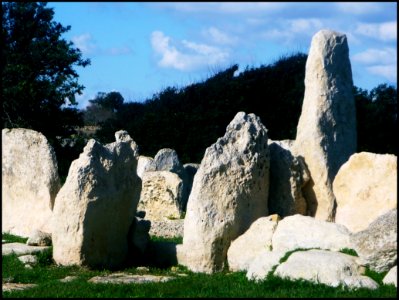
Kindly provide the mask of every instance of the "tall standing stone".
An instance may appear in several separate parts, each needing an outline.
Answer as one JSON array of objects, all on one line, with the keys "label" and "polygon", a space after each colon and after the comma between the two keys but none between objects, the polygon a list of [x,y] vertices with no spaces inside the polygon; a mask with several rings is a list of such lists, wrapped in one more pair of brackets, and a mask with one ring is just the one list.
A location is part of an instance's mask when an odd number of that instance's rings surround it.
[{"label": "tall standing stone", "polygon": [[141,179],[136,175],[137,161],[137,146],[126,132],[116,132],[116,142],[104,146],[92,139],[87,144],[78,158],[72,162],[65,184],[58,193],[54,207],[53,224],[53,257],[57,264],[66,265],[85,265],[91,267],[99,267],[112,268],[120,266],[128,255],[128,233],[133,221],[139,199],[141,188]]},{"label": "tall standing stone", "polygon": [[60,188],[60,182],[55,152],[43,134],[29,129],[18,128],[14,129],[2,129],[2,232],[8,232],[12,234],[25,237],[29,237],[33,230],[38,230],[50,233],[51,229],[50,222],[54,203],[56,195]]},{"label": "tall standing stone", "polygon": [[239,112],[227,127],[225,135],[217,140],[216,143],[207,148],[204,157],[194,178],[193,187],[189,198],[184,225],[183,245],[178,247],[177,252],[179,262],[195,272],[211,273],[222,270],[227,257],[227,251],[232,241],[247,230],[253,221],[268,214],[267,201],[269,186],[269,149],[267,143],[267,130],[256,115]]},{"label": "tall standing stone", "polygon": [[310,209],[310,213],[318,219],[332,221],[334,217],[335,199],[332,189],[333,180],[341,165],[346,162],[356,150],[356,120],[352,76],[346,35],[328,30],[321,30],[313,37],[306,65],[305,84],[305,92],[302,110],[297,129],[297,134],[293,149],[295,154],[303,157],[310,172],[311,179],[303,191]]}]

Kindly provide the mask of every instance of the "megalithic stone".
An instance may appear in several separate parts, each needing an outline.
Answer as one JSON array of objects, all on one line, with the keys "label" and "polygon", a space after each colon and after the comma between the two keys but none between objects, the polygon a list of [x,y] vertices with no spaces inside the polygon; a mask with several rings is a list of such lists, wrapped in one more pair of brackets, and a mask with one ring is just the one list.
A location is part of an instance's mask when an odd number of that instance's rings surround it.
[{"label": "megalithic stone", "polygon": [[297,134],[293,149],[295,154],[303,157],[310,172],[311,180],[304,189],[304,193],[308,206],[308,214],[322,220],[334,221],[335,199],[332,189],[333,180],[341,165],[346,162],[355,151],[357,146],[356,117],[351,66],[349,58],[349,50],[346,35],[331,30],[321,30],[313,37],[306,65],[305,82],[305,92],[302,110],[297,129]]},{"label": "megalithic stone", "polygon": [[268,214],[267,205],[269,186],[270,153],[267,143],[267,130],[256,115],[239,112],[227,127],[225,135],[217,140],[214,144],[207,148],[198,170],[194,177],[193,187],[188,201],[186,214],[184,222],[184,231],[183,244],[177,246],[177,255],[179,263],[185,265],[191,270],[195,272],[213,273],[223,270],[227,256],[227,251],[231,242],[246,231],[255,220]]}]

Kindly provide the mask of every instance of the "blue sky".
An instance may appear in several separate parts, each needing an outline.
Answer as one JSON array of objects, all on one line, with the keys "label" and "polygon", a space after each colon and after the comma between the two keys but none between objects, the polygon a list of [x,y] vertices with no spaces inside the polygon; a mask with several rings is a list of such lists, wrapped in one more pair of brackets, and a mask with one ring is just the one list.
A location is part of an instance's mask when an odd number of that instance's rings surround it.
[{"label": "blue sky", "polygon": [[391,2],[252,2],[93,2],[49,2],[47,6],[55,10],[54,20],[65,26],[70,25],[72,29],[62,36],[71,41],[83,52],[83,58],[91,58],[91,65],[85,68],[77,68],[80,83],[86,87],[82,95],[77,97],[81,109],[99,92],[119,91],[126,101],[142,101],[170,86],[182,87],[188,84],[204,80],[216,72],[237,63],[242,71],[247,66],[258,66],[276,61],[279,57],[299,51],[308,53],[312,36],[321,29],[331,29],[346,34],[348,38],[354,85],[369,90],[381,83],[397,84],[397,2]]}]

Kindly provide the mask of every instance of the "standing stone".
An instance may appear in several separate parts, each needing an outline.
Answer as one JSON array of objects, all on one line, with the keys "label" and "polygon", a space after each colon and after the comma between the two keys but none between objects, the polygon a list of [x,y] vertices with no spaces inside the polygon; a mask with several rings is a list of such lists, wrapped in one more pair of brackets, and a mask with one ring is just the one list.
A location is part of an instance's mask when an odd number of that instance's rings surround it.
[{"label": "standing stone", "polygon": [[153,158],[145,156],[141,156],[141,154],[138,159],[137,171],[137,175],[141,178],[142,178],[143,174],[148,171],[153,160]]},{"label": "standing stone", "polygon": [[397,264],[397,209],[394,209],[379,217],[370,224],[368,228],[364,230],[351,235],[353,246],[361,260],[362,264],[377,272],[383,272],[387,271],[392,267]]},{"label": "standing stone", "polygon": [[333,189],[337,204],[335,222],[344,225],[353,232],[358,232],[365,229],[378,217],[397,207],[397,156],[388,154],[377,154],[366,152],[360,152],[352,155],[348,161],[341,167],[333,182]]},{"label": "standing stone", "polygon": [[290,147],[291,141],[287,140],[281,141],[273,141],[269,140],[270,158],[270,186],[268,204],[270,214],[277,214],[283,217],[298,214],[307,215],[307,204],[306,200],[303,196],[302,190],[309,180],[310,179],[309,172],[304,162],[302,157],[294,156],[291,152]]},{"label": "standing stone", "polygon": [[38,132],[29,129],[18,128],[14,129],[2,129],[2,232],[8,232],[12,234],[25,237],[29,237],[32,231],[36,229],[46,232],[50,232],[50,221],[53,207],[56,195],[61,186],[58,171],[56,156],[54,151],[44,135]]},{"label": "standing stone", "polygon": [[183,210],[185,211],[189,195],[188,186],[189,186],[188,179],[186,172],[183,166],[180,162],[176,151],[169,148],[165,148],[158,151],[153,160],[148,166],[147,171],[168,171],[176,174],[182,179],[183,183],[183,191],[181,195],[181,199],[179,199],[179,203],[182,203]]},{"label": "standing stone", "polygon": [[355,104],[353,94],[353,85],[349,52],[346,35],[327,30],[321,30],[313,37],[306,65],[305,84],[305,92],[302,110],[297,129],[297,134],[293,149],[295,155],[303,157],[310,172],[311,179],[304,189],[304,193],[312,216],[321,220],[334,221],[335,198],[332,189],[332,182],[341,165],[346,162],[355,151],[357,146]]},{"label": "standing stone", "polygon": [[225,135],[217,140],[214,144],[207,148],[203,159],[194,179],[193,186],[187,206],[187,210],[184,225],[183,245],[177,249],[178,260],[194,272],[200,272],[211,273],[222,270],[227,256],[227,251],[232,241],[247,230],[253,221],[268,214],[267,201],[269,186],[269,149],[267,143],[267,130],[256,115],[239,112],[227,127]]},{"label": "standing stone", "polygon": [[92,139],[87,144],[78,158],[72,163],[65,183],[58,194],[54,208],[53,229],[53,257],[56,263],[62,265],[85,265],[91,267],[98,267],[113,268],[121,265],[127,256],[128,250],[128,232],[133,221],[141,189],[141,179],[136,175],[137,160],[135,143],[125,134],[116,134],[116,142],[104,146]]},{"label": "standing stone", "polygon": [[146,211],[146,218],[150,220],[163,220],[168,218],[173,219],[177,219],[181,217],[183,212],[182,194],[183,192],[183,182],[177,174],[167,171],[148,171],[143,174],[142,183],[142,189],[138,209]]}]

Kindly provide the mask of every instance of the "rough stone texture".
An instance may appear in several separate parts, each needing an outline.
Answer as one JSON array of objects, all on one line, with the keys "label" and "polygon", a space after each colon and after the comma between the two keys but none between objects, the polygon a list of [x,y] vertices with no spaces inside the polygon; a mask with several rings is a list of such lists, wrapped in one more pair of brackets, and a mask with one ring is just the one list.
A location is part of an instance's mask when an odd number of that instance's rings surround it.
[{"label": "rough stone texture", "polygon": [[51,236],[51,234],[37,230],[34,230],[28,239],[26,243],[27,245],[34,246],[50,246],[52,241]]},{"label": "rough stone texture", "polygon": [[187,175],[185,170],[183,166],[180,162],[176,151],[169,148],[165,148],[158,151],[153,160],[149,165],[147,171],[168,171],[177,174],[183,182],[183,188],[181,198],[179,201],[181,203],[183,211],[185,211],[189,195],[189,191],[188,188],[189,184]]},{"label": "rough stone texture", "polygon": [[27,264],[36,264],[37,262],[37,257],[33,255],[22,255],[24,256],[19,256],[18,258],[22,263]]},{"label": "rough stone texture", "polygon": [[3,292],[7,292],[19,290],[23,290],[37,286],[37,284],[33,284],[15,283],[3,283],[2,286],[2,290]]},{"label": "rough stone texture", "polygon": [[[188,197],[191,192],[194,178],[194,177],[197,172],[199,168],[200,164],[194,163],[186,163],[188,164],[184,164],[183,167],[186,173],[187,179],[187,189]],[[186,207],[184,207],[184,212],[186,209]]]},{"label": "rough stone texture", "polygon": [[390,270],[386,275],[383,280],[383,283],[387,285],[389,284],[393,284],[396,288],[397,286],[397,265],[390,269]]},{"label": "rough stone texture", "polygon": [[170,238],[173,237],[183,237],[184,231],[184,219],[175,219],[177,220],[151,221],[151,227],[149,233],[150,235],[154,236]]},{"label": "rough stone texture", "polygon": [[334,287],[341,285],[347,286],[349,288],[358,288],[362,287],[372,289],[378,288],[378,284],[369,277],[363,276],[365,269],[357,264],[356,257],[344,253],[313,249],[308,251],[300,251],[292,253],[289,257],[287,261],[279,265],[273,274],[282,278],[288,278],[293,280],[300,279],[308,280],[317,283],[322,283]]},{"label": "rough stone texture", "polygon": [[148,171],[143,174],[142,181],[142,189],[138,206],[138,210],[144,210],[146,213],[146,218],[150,220],[163,220],[169,218],[180,218],[183,213],[183,205],[182,201],[183,187],[183,181],[177,174],[167,171]]},{"label": "rough stone texture", "polygon": [[142,253],[144,253],[147,247],[150,240],[149,231],[151,226],[151,222],[149,220],[145,220],[137,217],[135,217],[130,232],[130,241],[133,246],[138,249]]},{"label": "rough stone texture", "polygon": [[274,220],[272,216],[262,217],[253,222],[247,231],[236,239],[232,241],[227,253],[228,264],[230,271],[244,271],[248,270],[250,264],[256,256],[265,251],[271,251],[272,245],[272,237],[278,221]]},{"label": "rough stone texture", "polygon": [[87,281],[89,282],[97,284],[99,283],[106,284],[108,283],[117,284],[145,283],[149,283],[153,282],[157,283],[162,282],[166,282],[175,278],[170,276],[145,275],[134,275],[126,273],[112,273],[114,274],[103,276],[97,276],[90,279]]},{"label": "rough stone texture", "polygon": [[79,278],[76,276],[66,276],[65,278],[61,279],[60,278],[60,282],[66,283],[69,282],[73,281]]},{"label": "rough stone texture", "polygon": [[326,249],[334,251],[338,251],[344,248],[353,248],[351,242],[350,233],[346,227],[342,225],[324,221],[318,220],[308,216],[304,216],[297,214],[299,215],[290,216],[285,218],[279,222],[272,239],[272,244],[273,250],[286,251],[294,250],[299,248],[306,249],[315,248]]},{"label": "rough stone texture", "polygon": [[49,248],[48,246],[29,246],[25,244],[21,243],[8,243],[2,245],[2,255],[8,255],[12,253],[14,253],[18,256],[32,254],[45,251],[45,250]]},{"label": "rough stone texture", "polygon": [[286,252],[284,251],[269,251],[267,252],[263,252],[258,255],[252,262],[250,262],[248,270],[246,276],[249,280],[253,280],[258,281],[265,280],[268,274],[272,271],[274,267],[278,265],[281,258],[283,258]]},{"label": "rough stone texture", "polygon": [[347,39],[345,35],[330,30],[321,30],[313,37],[306,65],[305,82],[305,92],[302,110],[297,129],[297,134],[293,149],[294,155],[303,157],[311,175],[311,179],[304,189],[304,196],[307,200],[309,210],[311,215],[318,219],[323,220],[333,221],[335,205],[335,199],[332,189],[333,180],[341,165],[346,162],[356,150],[357,145],[355,104],[353,94],[353,84]]},{"label": "rough stone texture", "polygon": [[267,201],[269,186],[269,151],[267,143],[267,130],[255,114],[246,114],[240,111],[227,127],[225,135],[217,140],[214,144],[207,148],[203,159],[194,179],[193,186],[187,206],[185,219],[182,255],[181,259],[191,271],[210,273],[222,270],[230,242],[247,230],[253,221],[268,214]]},{"label": "rough stone texture", "polygon": [[268,141],[270,152],[270,186],[268,203],[269,213],[275,213],[283,217],[296,214],[308,215],[306,200],[303,195],[302,190],[310,179],[309,172],[302,158],[292,154],[289,146],[293,142],[289,140],[277,141]]},{"label": "rough stone texture", "polygon": [[141,179],[136,175],[137,161],[137,149],[132,139],[122,132],[115,134],[117,141],[104,146],[92,139],[87,144],[77,160],[72,162],[65,184],[59,192],[57,196],[53,214],[53,257],[56,263],[62,265],[86,265],[90,267],[102,267],[111,268],[116,267],[123,263],[128,253],[128,232],[134,217],[141,189]]},{"label": "rough stone texture", "polygon": [[143,174],[148,171],[148,169],[153,160],[153,158],[145,156],[139,156],[138,161],[137,170],[137,174],[141,179],[143,175]]},{"label": "rough stone texture", "polygon": [[352,155],[348,161],[341,167],[334,180],[333,185],[333,189],[337,204],[335,222],[345,225],[351,232],[358,232],[367,228],[373,220],[387,212],[391,209],[397,208],[397,156],[388,154],[377,154],[366,152],[360,152]]},{"label": "rough stone texture", "polygon": [[50,232],[50,221],[53,207],[56,195],[60,188],[60,182],[56,157],[53,149],[43,134],[29,129],[18,128],[14,129],[2,129],[2,232],[8,232],[12,234],[24,237],[28,237],[33,229],[38,229],[46,232]]},{"label": "rough stone texture", "polygon": [[360,258],[362,263],[366,266],[375,271],[380,272],[388,271],[392,267],[397,264],[397,209],[393,209],[378,218],[371,223],[367,229],[351,235],[353,246]]}]

